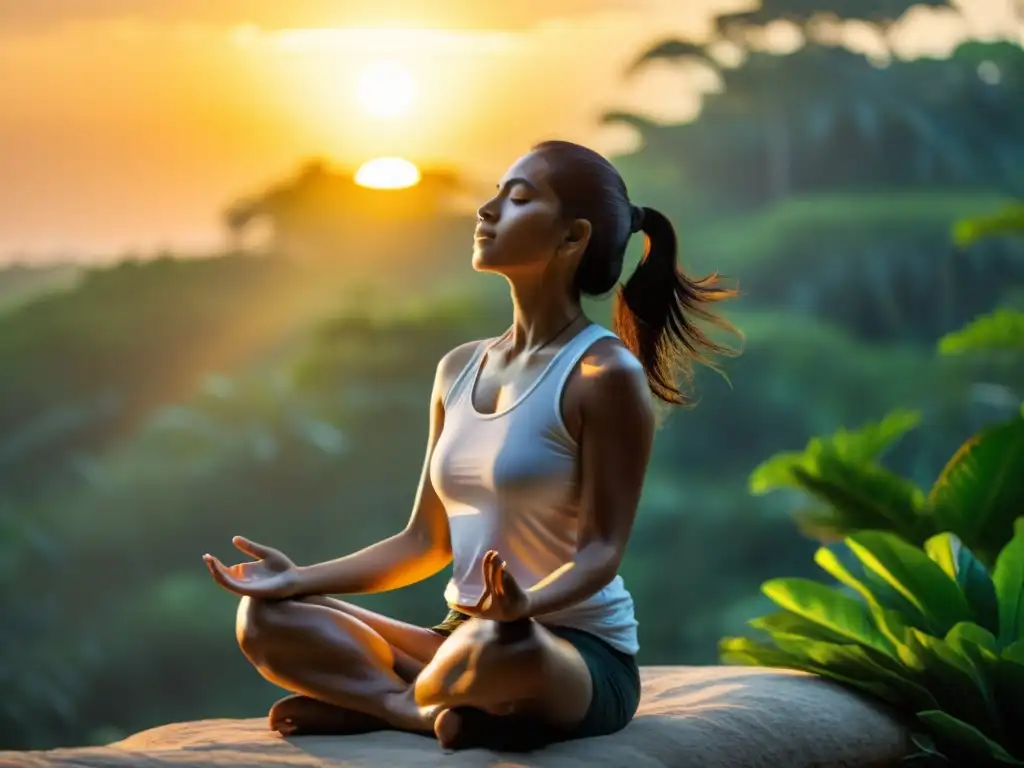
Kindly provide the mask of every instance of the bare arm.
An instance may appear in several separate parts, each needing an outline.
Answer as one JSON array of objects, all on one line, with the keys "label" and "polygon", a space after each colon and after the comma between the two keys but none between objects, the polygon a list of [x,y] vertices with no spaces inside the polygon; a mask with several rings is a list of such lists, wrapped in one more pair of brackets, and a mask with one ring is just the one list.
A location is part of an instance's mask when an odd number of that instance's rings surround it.
[{"label": "bare arm", "polygon": [[585,600],[610,582],[617,573],[631,533],[652,448],[654,429],[654,411],[646,378],[637,361],[624,350],[616,346],[594,355],[594,361],[585,360],[580,371],[579,394],[581,484],[581,520],[577,552],[573,560],[528,589],[529,614],[534,616],[561,610]]},{"label": "bare arm", "polygon": [[444,423],[443,398],[456,377],[468,361],[478,341],[458,347],[447,354],[438,365],[431,396],[427,448],[415,501],[409,522],[401,532],[352,554],[333,560],[299,568],[299,593],[304,594],[362,594],[389,591],[416,583],[436,574],[451,562],[450,534],[446,512],[430,481],[430,462]]}]

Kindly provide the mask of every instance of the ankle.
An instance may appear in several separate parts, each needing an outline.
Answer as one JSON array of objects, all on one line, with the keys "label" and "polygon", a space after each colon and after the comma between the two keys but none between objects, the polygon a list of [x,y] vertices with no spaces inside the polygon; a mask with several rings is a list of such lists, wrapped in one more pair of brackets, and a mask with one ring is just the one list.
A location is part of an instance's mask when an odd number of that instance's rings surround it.
[{"label": "ankle", "polygon": [[434,721],[437,715],[441,710],[441,706],[422,707],[416,703],[413,687],[409,686],[406,690],[387,693],[382,700],[383,710],[382,717],[395,727],[404,730],[429,732],[433,731]]}]

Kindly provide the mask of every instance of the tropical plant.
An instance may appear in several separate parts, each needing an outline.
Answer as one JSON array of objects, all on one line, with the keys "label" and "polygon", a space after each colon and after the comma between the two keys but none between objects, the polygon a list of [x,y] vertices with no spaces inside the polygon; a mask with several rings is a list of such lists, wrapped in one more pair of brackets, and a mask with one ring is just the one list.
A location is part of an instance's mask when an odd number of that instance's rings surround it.
[{"label": "tropical plant", "polygon": [[1000,210],[988,215],[969,218],[959,221],[954,229],[954,240],[959,247],[967,247],[983,239],[996,236],[1009,235],[1024,236],[1024,203],[1016,202],[1003,206]]},{"label": "tropical plant", "polygon": [[[918,756],[942,765],[1024,765],[1024,733],[1018,725],[1024,721],[1024,516],[1016,520],[1014,536],[1000,551],[990,572],[955,535],[947,532],[931,536],[919,547],[888,531],[862,531],[846,538],[840,546],[819,548],[814,561],[842,585],[834,587],[808,579],[778,579],[766,582],[761,591],[782,610],[748,622],[768,636],[768,641],[732,636],[720,641],[722,663],[779,667],[801,670],[828,678],[887,703],[913,719]],[[984,482],[972,481],[977,490],[984,490]]]},{"label": "tropical plant", "polygon": [[949,355],[980,351],[993,351],[1002,350],[1024,352],[1024,312],[1008,308],[999,308],[990,313],[979,316],[963,328],[945,335],[940,339],[938,347],[940,354]]},{"label": "tropical plant", "polygon": [[895,440],[920,423],[920,413],[897,410],[882,420],[851,431],[841,430],[828,438],[813,438],[803,451],[776,454],[756,468],[750,478],[750,490],[757,495],[784,488],[796,488],[817,503],[794,514],[804,533],[825,541],[872,530],[884,530],[898,536],[911,545],[922,546],[935,535],[946,532],[956,535],[988,567],[1013,536],[1013,522],[1024,510],[1024,414],[989,427],[965,442],[948,462],[927,494],[911,481],[885,469],[878,459]]}]

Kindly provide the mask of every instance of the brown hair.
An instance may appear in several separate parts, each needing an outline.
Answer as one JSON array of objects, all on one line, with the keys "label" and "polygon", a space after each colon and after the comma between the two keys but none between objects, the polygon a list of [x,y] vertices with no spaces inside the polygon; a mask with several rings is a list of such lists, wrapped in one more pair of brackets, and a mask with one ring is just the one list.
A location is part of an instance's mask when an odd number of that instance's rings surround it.
[{"label": "brown hair", "polygon": [[692,403],[685,390],[692,384],[694,362],[721,372],[712,356],[736,356],[738,349],[713,341],[696,322],[699,318],[742,339],[742,335],[731,323],[712,312],[708,305],[737,296],[736,290],[721,286],[717,273],[698,279],[687,276],[677,263],[677,236],[669,219],[654,208],[633,206],[621,175],[609,161],[591,149],[565,141],[546,141],[532,148],[543,156],[552,171],[548,182],[559,199],[565,220],[586,219],[591,223],[591,237],[576,274],[575,287],[579,295],[602,296],[613,290],[620,278],[627,245],[632,233],[643,232],[646,238],[644,254],[634,273],[618,288],[613,307],[613,330],[643,365],[652,394],[668,404],[686,406]]}]

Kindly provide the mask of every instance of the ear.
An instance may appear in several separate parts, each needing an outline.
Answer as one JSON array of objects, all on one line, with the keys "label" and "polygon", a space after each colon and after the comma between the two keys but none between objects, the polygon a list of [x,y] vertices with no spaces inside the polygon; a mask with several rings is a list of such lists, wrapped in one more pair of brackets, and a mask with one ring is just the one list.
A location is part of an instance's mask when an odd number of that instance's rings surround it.
[{"label": "ear", "polygon": [[561,255],[569,257],[580,257],[586,249],[592,233],[592,226],[588,219],[575,219],[568,226],[564,240],[560,248]]}]

